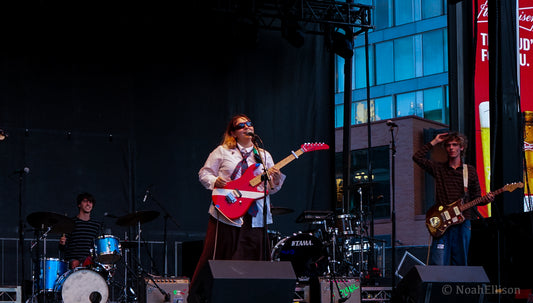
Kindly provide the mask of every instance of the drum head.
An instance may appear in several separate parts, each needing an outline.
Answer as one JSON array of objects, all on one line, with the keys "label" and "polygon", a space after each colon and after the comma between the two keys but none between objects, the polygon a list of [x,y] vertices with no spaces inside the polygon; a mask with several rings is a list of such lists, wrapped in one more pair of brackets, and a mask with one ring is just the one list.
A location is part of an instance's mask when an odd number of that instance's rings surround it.
[{"label": "drum head", "polygon": [[279,261],[290,261],[297,277],[314,277],[324,274],[327,268],[328,260],[327,253],[319,239],[309,234],[297,234],[285,238],[277,243],[272,253],[272,260]]},{"label": "drum head", "polygon": [[61,292],[62,298],[64,303],[80,303],[85,302],[89,303],[96,302],[107,302],[109,289],[103,277],[96,272],[88,269],[79,269],[81,270],[76,270],[70,273],[63,283]]}]

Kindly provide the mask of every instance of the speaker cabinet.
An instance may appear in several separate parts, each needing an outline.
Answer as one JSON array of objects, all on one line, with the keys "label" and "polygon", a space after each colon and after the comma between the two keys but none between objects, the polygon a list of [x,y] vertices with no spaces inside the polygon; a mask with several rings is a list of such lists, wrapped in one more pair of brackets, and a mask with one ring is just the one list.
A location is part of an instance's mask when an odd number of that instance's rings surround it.
[{"label": "speaker cabinet", "polygon": [[[341,302],[338,300],[346,299],[342,302],[353,303],[361,303],[361,292],[360,281],[356,279],[352,278],[344,278],[340,277],[333,279],[322,277],[319,278],[320,286],[320,294],[321,298],[320,303]],[[334,290],[333,295],[333,301],[331,301],[331,286]]]},{"label": "speaker cabinet", "polygon": [[456,303],[465,302],[486,302],[485,288],[489,280],[483,268],[479,266],[427,266],[415,265],[404,277],[398,284],[394,296],[394,301],[401,302],[452,302]]},{"label": "speaker cabinet", "polygon": [[[154,278],[154,280],[149,279],[145,279],[146,289],[146,303],[179,302],[177,303],[187,302],[187,298],[189,290],[189,280],[186,278]],[[169,296],[170,301],[166,301],[164,296],[159,289],[160,288],[165,291]]]},{"label": "speaker cabinet", "polygon": [[274,302],[279,303],[287,303],[292,302],[295,294],[296,276],[290,262],[288,261],[275,262],[265,261],[245,261],[223,260],[209,260],[200,277],[202,285],[200,289],[201,293],[206,296],[207,302],[214,303],[270,303]]}]

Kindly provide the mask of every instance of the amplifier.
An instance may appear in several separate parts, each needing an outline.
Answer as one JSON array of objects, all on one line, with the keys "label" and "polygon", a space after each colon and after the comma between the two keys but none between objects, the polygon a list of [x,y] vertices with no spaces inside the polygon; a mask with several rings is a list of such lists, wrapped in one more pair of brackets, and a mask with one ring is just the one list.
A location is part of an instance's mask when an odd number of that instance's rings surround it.
[{"label": "amplifier", "polygon": [[333,301],[337,303],[339,299],[346,299],[346,303],[361,303],[361,293],[360,280],[353,278],[348,278],[338,277],[333,280],[324,276],[319,278],[320,285],[320,289],[321,303],[327,303],[331,302],[331,296],[330,285],[334,288],[333,297],[334,295]]},{"label": "amplifier", "polygon": [[189,278],[154,278],[153,281],[149,278],[145,278],[146,288],[146,303],[162,303],[166,301],[164,296],[154,283],[154,282],[163,290],[170,295],[170,301],[165,302],[178,303],[183,303],[187,302],[187,298],[189,290]]}]

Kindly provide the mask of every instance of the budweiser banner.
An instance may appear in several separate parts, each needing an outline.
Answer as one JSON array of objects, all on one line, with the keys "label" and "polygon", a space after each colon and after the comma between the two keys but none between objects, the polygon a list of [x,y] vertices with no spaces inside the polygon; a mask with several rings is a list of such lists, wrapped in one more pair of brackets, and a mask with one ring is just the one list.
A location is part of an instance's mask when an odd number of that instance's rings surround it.
[{"label": "budweiser banner", "polygon": [[[474,26],[477,27],[476,65],[475,76],[475,102],[477,110],[476,113],[476,154],[483,157],[477,157],[477,167],[481,185],[482,192],[490,192],[490,148],[489,93],[489,53],[488,16],[489,12],[488,1],[482,0],[474,0]],[[519,0],[518,3],[517,13],[519,29],[519,39],[517,43],[520,80],[520,85],[521,105],[522,111],[533,111],[533,84],[533,54],[531,51],[533,44],[533,0]],[[491,214],[490,205],[488,206],[478,207],[481,214],[488,218]],[[525,186],[526,194],[527,199],[527,186]],[[530,162],[533,162],[533,157]]]}]

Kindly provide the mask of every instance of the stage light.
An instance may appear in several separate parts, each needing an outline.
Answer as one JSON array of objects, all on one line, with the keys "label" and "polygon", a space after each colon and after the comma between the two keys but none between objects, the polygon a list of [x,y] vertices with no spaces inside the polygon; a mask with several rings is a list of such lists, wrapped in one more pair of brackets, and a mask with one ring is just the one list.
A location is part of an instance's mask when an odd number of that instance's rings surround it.
[{"label": "stage light", "polygon": [[332,35],[332,43],[331,48],[333,52],[334,52],[341,57],[345,59],[351,58],[352,57],[354,52],[353,49],[353,38],[348,38],[345,34],[338,32],[334,32]]}]

